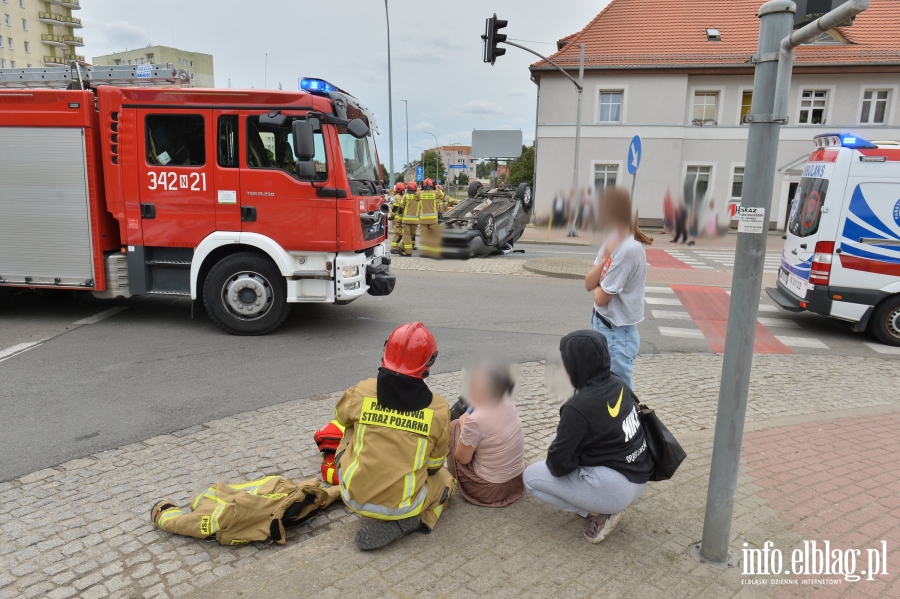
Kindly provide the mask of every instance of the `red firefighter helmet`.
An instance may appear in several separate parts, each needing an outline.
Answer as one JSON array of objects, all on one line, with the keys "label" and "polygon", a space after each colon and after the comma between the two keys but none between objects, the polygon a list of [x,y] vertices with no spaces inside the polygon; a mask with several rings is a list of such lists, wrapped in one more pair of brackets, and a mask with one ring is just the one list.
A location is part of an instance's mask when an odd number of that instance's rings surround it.
[{"label": "red firefighter helmet", "polygon": [[434,187],[434,183],[432,179],[428,178],[426,178],[423,182],[423,187],[429,187],[433,189]]},{"label": "red firefighter helmet", "polygon": [[442,185],[437,185],[437,189],[444,191],[442,190],[444,189]]},{"label": "red firefighter helmet", "polygon": [[404,192],[406,187],[403,182],[397,182],[395,186],[395,191],[400,193]]},{"label": "red firefighter helmet", "polygon": [[382,365],[385,369],[408,376],[423,379],[428,376],[430,368],[434,363],[438,356],[437,344],[431,332],[420,322],[401,325],[393,331],[385,344]]},{"label": "red firefighter helmet", "polygon": [[409,192],[416,192],[418,188],[415,182],[411,182],[406,186],[406,190]]}]

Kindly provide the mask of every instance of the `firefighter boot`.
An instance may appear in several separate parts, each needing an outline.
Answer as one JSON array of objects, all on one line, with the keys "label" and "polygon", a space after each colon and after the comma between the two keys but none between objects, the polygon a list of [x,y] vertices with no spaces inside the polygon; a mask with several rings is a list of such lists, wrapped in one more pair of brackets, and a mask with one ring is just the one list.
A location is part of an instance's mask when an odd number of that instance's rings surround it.
[{"label": "firefighter boot", "polygon": [[362,552],[381,548],[406,535],[424,528],[418,515],[410,518],[392,521],[375,521],[358,531],[355,537],[355,544]]}]

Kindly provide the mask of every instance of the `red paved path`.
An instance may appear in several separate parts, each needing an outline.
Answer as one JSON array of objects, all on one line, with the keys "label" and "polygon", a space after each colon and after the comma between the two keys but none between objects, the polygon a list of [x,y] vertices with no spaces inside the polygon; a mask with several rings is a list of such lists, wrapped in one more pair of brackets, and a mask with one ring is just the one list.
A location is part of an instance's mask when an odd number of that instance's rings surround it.
[{"label": "red paved path", "polygon": [[[670,285],[675,294],[690,315],[693,321],[703,333],[712,351],[720,353],[724,352],[730,301],[730,296],[722,289],[717,287],[682,285]],[[754,353],[779,353],[792,354],[793,352],[762,325],[757,323],[754,349]]]},{"label": "red paved path", "polygon": [[646,259],[650,267],[689,270],[694,270],[693,267],[674,257],[665,251],[660,249],[646,248]]},{"label": "red paved path", "polygon": [[[882,539],[887,541],[888,576],[880,575],[870,582],[865,575],[859,582],[843,582],[838,585],[780,587],[773,597],[856,598],[900,598],[900,467],[897,460],[900,450],[900,412],[854,417],[807,423],[747,433],[742,455],[756,484],[764,490],[759,494],[803,540],[830,541],[832,548],[861,550],[856,571],[867,569],[867,548],[880,548]],[[787,561],[794,547],[779,547]]]}]

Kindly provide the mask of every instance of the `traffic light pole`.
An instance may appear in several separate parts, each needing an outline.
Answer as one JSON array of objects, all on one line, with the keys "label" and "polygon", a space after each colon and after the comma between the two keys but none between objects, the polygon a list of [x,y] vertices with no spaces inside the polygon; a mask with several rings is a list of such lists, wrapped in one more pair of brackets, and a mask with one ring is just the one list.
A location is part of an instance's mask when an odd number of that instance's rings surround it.
[{"label": "traffic light pole", "polygon": [[737,565],[736,555],[729,550],[735,496],[743,438],[763,270],[781,125],[787,121],[786,111],[793,60],[793,48],[844,22],[869,7],[869,0],[851,0],[792,34],[793,17],[797,6],[790,0],[770,0],[759,8],[760,28],[750,115],[742,207],[762,209],[763,225],[759,231],[743,231],[738,233],[730,303],[702,540],[690,546],[690,553],[699,561],[720,567]]}]

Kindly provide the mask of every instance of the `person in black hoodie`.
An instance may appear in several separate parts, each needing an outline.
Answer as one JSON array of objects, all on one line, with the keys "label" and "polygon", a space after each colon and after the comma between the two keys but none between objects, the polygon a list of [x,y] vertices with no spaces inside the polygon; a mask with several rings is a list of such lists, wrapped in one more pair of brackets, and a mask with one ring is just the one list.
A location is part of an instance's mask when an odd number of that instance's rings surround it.
[{"label": "person in black hoodie", "polygon": [[560,419],[556,434],[548,450],[547,459],[533,464],[523,474],[526,490],[538,500],[565,511],[577,513],[587,519],[584,535],[589,542],[598,543],[607,538],[619,522],[625,509],[642,495],[653,469],[653,464],[644,435],[637,407],[630,390],[621,378],[610,372],[610,358],[606,338],[597,331],[585,330],[571,333],[561,340],[560,349],[564,367],[576,392],[560,409]]}]

